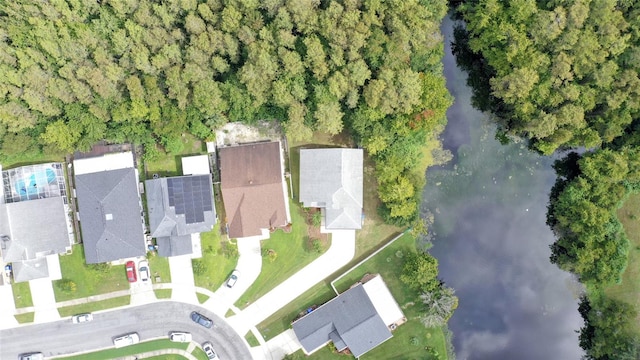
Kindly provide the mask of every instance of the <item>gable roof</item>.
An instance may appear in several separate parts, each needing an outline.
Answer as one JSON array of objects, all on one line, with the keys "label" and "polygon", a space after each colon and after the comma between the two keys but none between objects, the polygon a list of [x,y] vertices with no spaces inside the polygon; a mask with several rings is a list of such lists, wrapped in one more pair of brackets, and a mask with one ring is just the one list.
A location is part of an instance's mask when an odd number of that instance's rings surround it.
[{"label": "gable roof", "polygon": [[292,324],[293,329],[299,341],[307,353],[313,352],[328,342],[332,340],[338,349],[348,347],[352,354],[357,358],[392,337],[387,325],[381,319],[363,287],[359,284],[343,293]]},{"label": "gable roof", "polygon": [[[187,254],[191,254],[191,237],[183,235],[210,231],[216,223],[216,216],[211,175],[202,175],[186,176],[154,179],[145,181],[150,231],[152,237],[156,238],[160,256],[171,256]],[[180,246],[179,242],[188,241],[184,246]],[[170,249],[181,248],[178,252]],[[160,242],[159,238],[166,238]],[[162,249],[163,245],[168,249]]]},{"label": "gable roof", "polygon": [[191,235],[186,235],[182,236],[160,237],[155,239],[158,246],[158,255],[166,257],[183,255],[192,254],[193,252],[192,242]]},{"label": "gable roof", "polygon": [[39,258],[16,262],[12,264],[13,275],[15,282],[23,282],[41,278],[49,277],[48,262],[46,257],[41,257]]},{"label": "gable roof", "polygon": [[281,150],[279,142],[262,142],[221,148],[218,150],[220,161],[221,186],[230,237],[234,238],[261,235],[261,229],[286,226],[289,220],[287,210],[284,186]]},{"label": "gable roof", "polygon": [[130,257],[143,256],[146,252],[144,238],[140,203],[136,173],[134,168],[119,169],[87,173],[75,176],[76,193],[85,255],[87,264],[95,263],[108,262]]},{"label": "gable roof", "polygon": [[65,253],[70,244],[69,230],[67,226],[66,212],[63,197],[59,196],[41,199],[0,204],[0,248],[2,252],[2,257],[5,262],[14,262],[33,259],[50,254]]},{"label": "gable roof", "polygon": [[325,229],[361,229],[362,224],[363,190],[363,149],[354,149],[336,148],[334,149],[300,149],[300,200],[305,207],[320,207],[325,208]]}]

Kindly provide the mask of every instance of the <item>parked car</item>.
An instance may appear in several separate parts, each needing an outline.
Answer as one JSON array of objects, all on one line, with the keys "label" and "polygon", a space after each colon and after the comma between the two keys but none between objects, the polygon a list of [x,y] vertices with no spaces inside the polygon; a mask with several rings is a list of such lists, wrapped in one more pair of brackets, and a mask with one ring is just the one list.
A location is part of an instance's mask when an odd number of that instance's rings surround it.
[{"label": "parked car", "polygon": [[190,333],[184,332],[170,332],[169,337],[170,341],[175,342],[185,343],[193,341],[192,340],[192,336]]},{"label": "parked car", "polygon": [[206,342],[202,344],[202,348],[209,360],[218,359],[219,359],[216,353],[213,348],[212,344],[210,342]]},{"label": "parked car", "polygon": [[240,274],[240,272],[236,269],[237,270],[233,270],[233,271],[227,280],[226,285],[228,288],[232,288],[236,283]]},{"label": "parked car", "polygon": [[125,266],[126,268],[127,277],[129,282],[132,283],[137,281],[137,277],[135,267],[135,263],[132,261],[128,261]]},{"label": "parked car", "polygon": [[122,347],[131,345],[136,344],[139,342],[139,335],[136,333],[130,333],[114,338],[113,341],[114,345],[117,349]]},{"label": "parked car", "polygon": [[74,315],[72,318],[72,322],[75,323],[81,323],[88,322],[93,320],[93,315],[90,313],[86,313],[82,314]]},{"label": "parked car", "polygon": [[211,328],[213,324],[212,320],[199,313],[195,311],[191,313],[191,319],[195,322],[207,328]]},{"label": "parked car", "polygon": [[138,265],[138,269],[140,276],[140,280],[144,282],[148,281],[150,277],[149,265],[147,260],[141,260]]},{"label": "parked car", "polygon": [[39,352],[31,352],[33,353],[28,353],[20,354],[18,358],[20,359],[18,360],[42,360],[45,358],[44,357],[43,353]]}]

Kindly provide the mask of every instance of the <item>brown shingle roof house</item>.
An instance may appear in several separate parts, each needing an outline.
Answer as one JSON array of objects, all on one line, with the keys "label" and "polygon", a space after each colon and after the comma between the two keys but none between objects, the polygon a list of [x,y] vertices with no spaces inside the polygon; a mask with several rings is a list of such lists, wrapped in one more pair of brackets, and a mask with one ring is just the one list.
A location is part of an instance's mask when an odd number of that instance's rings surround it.
[{"label": "brown shingle roof house", "polygon": [[287,226],[290,220],[287,210],[285,193],[286,189],[283,177],[282,156],[280,142],[262,142],[219,148],[221,187],[230,238],[237,238],[261,235],[263,229],[269,229]]}]

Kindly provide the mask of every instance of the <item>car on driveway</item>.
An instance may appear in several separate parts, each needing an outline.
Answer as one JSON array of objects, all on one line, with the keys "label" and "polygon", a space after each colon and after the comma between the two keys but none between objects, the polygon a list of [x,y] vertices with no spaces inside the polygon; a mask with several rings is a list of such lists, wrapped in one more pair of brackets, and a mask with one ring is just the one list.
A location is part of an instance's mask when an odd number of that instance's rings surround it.
[{"label": "car on driveway", "polygon": [[44,357],[43,353],[39,352],[31,352],[33,353],[28,353],[20,354],[18,358],[20,359],[18,360],[42,360],[45,358]]},{"label": "car on driveway", "polygon": [[207,328],[211,328],[213,324],[212,320],[199,313],[195,311],[191,313],[191,319],[195,322]]},{"label": "car on driveway", "polygon": [[131,345],[136,344],[139,342],[139,335],[136,333],[130,333],[115,338],[113,339],[114,347],[119,348]]},{"label": "car on driveway", "polygon": [[132,261],[128,261],[125,266],[127,275],[127,278],[130,283],[133,283],[137,281],[137,277],[135,267],[135,263]]},{"label": "car on driveway", "polygon": [[149,280],[150,276],[149,265],[147,260],[141,260],[138,264],[138,269],[141,281],[146,282]]},{"label": "car on driveway", "polygon": [[216,353],[213,348],[212,344],[210,342],[206,342],[202,344],[202,348],[209,360],[218,359],[219,359]]},{"label": "car on driveway", "polygon": [[190,333],[186,332],[170,332],[169,337],[170,341],[175,342],[185,343],[193,341],[192,340],[192,336]]},{"label": "car on driveway", "polygon": [[72,318],[72,322],[75,323],[81,323],[88,322],[93,320],[93,315],[90,313],[86,313],[82,314],[74,315]]},{"label": "car on driveway", "polygon": [[233,270],[233,271],[227,280],[226,285],[228,288],[232,288],[236,283],[240,274],[240,272],[236,269],[237,270]]}]

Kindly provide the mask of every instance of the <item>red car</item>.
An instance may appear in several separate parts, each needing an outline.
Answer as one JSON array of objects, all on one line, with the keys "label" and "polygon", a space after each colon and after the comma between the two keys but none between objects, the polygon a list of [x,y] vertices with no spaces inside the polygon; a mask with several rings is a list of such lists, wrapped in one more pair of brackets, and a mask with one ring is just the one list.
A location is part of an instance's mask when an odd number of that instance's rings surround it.
[{"label": "red car", "polygon": [[133,261],[129,261],[126,263],[126,267],[127,277],[129,282],[132,283],[137,281],[137,277],[135,268],[135,264]]}]

